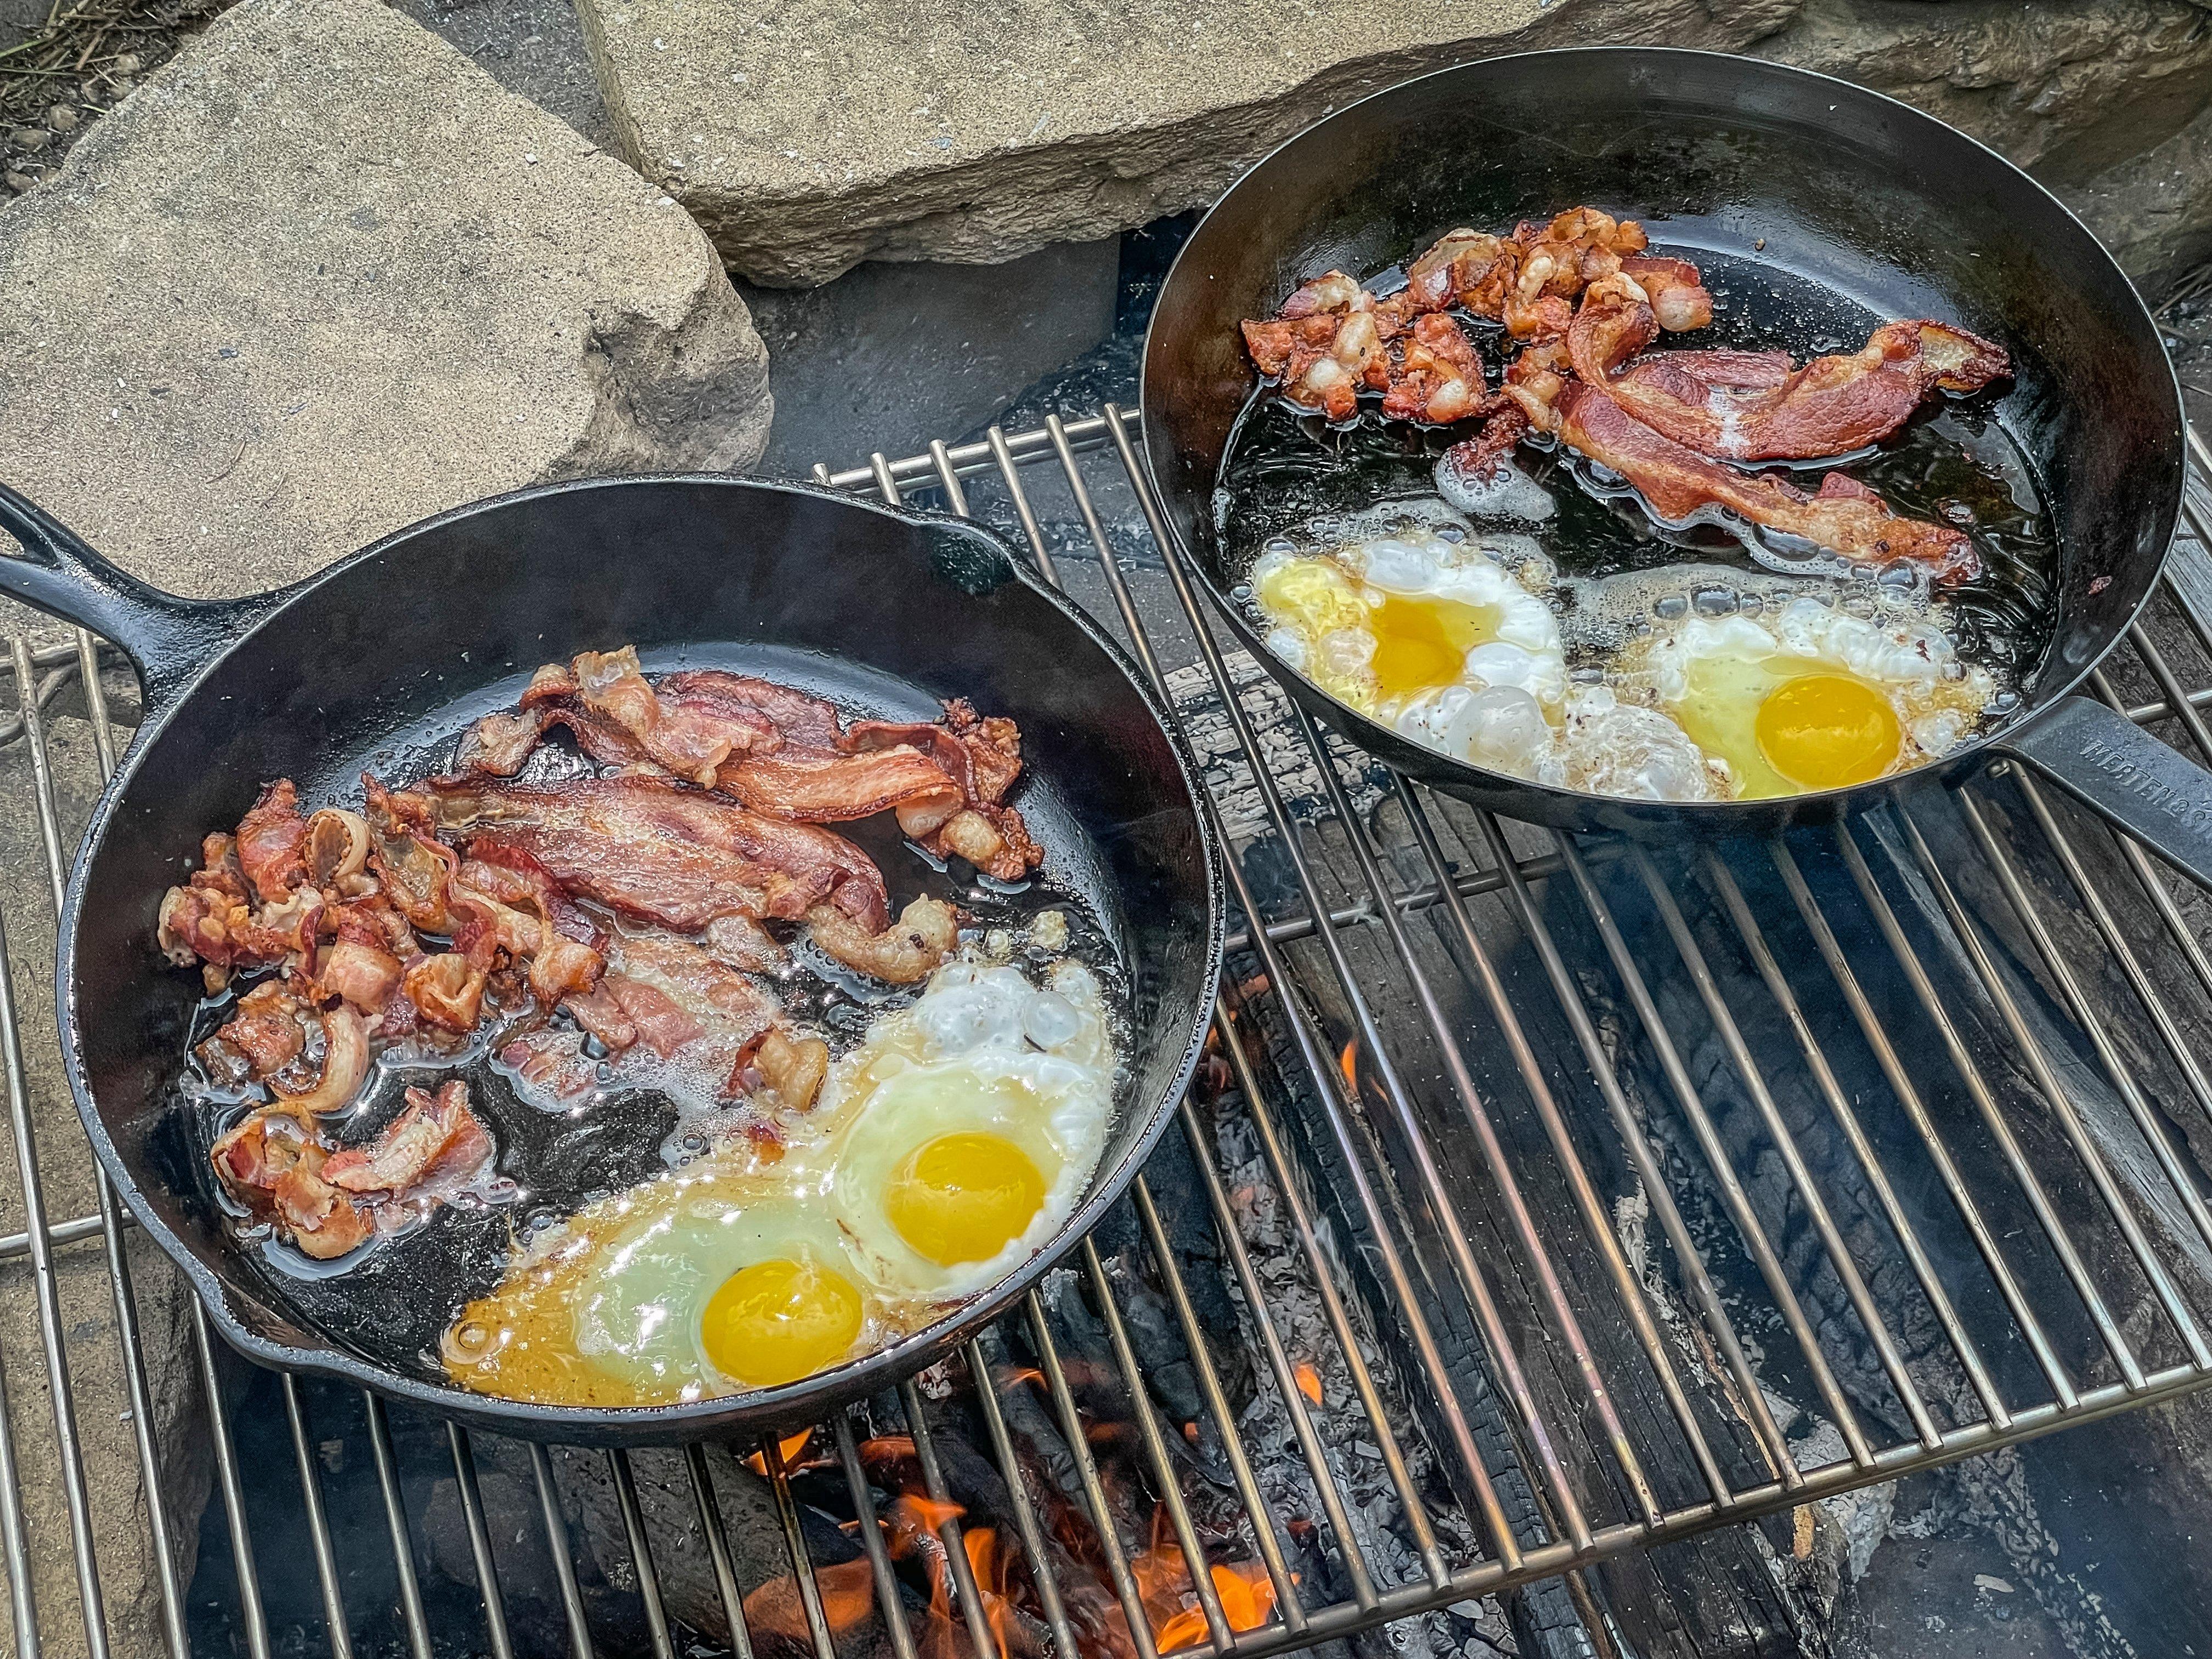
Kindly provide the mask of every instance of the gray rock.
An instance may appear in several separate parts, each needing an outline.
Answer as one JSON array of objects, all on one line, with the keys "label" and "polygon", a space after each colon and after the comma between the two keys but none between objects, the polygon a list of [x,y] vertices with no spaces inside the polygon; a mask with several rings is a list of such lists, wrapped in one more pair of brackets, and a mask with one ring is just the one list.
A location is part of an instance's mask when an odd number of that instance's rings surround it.
[{"label": "gray rock", "polygon": [[749,466],[764,447],[770,410],[763,346],[705,239],[672,201],[559,121],[504,89],[434,36],[376,0],[247,0],[224,15],[82,139],[54,179],[0,216],[0,471],[129,568],[189,595],[237,593],[289,580],[403,524],[469,499],[541,480],[628,471]]},{"label": "gray rock", "polygon": [[1737,49],[1781,26],[1796,9],[1792,0],[1321,0],[1267,12],[1178,0],[1136,0],[1101,10],[1045,0],[942,0],[928,6],[880,6],[842,0],[579,0],[579,9],[621,144],[641,170],[668,188],[705,226],[733,268],[763,285],[824,283],[864,258],[996,263],[1054,241],[1092,240],[1210,200],[1253,158],[1328,109],[1408,74],[1490,53],[1604,39]]},{"label": "gray rock", "polygon": [[2159,289],[2212,248],[2212,191],[2205,188],[2203,166],[2212,149],[2212,33],[2203,8],[2188,0],[2052,0],[2026,7],[2009,0],[1951,0],[1941,5],[1895,3],[1895,0],[1808,0],[1790,24],[1754,48],[1760,55],[1824,71],[1902,99],[1977,137],[2033,173],[2078,210],[2145,288]]}]

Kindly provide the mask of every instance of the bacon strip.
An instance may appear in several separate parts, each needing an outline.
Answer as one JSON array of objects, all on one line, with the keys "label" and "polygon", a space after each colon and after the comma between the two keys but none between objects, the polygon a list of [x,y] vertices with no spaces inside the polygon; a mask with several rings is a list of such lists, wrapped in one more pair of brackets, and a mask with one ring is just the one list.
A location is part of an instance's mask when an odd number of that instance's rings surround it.
[{"label": "bacon strip", "polygon": [[828,830],[770,818],[715,797],[646,776],[578,780],[550,788],[463,779],[433,780],[428,786],[441,823],[463,836],[472,857],[483,858],[489,848],[528,854],[564,890],[635,917],[694,933],[721,914],[796,919],[824,900],[876,931],[888,916],[888,900],[881,873],[859,848]]},{"label": "bacon strip", "polygon": [[962,805],[962,790],[930,755],[904,744],[853,755],[789,750],[754,758],[722,770],[717,787],[757,811],[802,823],[849,822],[899,806],[933,812],[939,823]]},{"label": "bacon strip", "polygon": [[1567,384],[1557,403],[1558,434],[1570,447],[1623,476],[1661,520],[1681,523],[1705,507],[1721,505],[1759,525],[1796,536],[1856,561],[1881,564],[1903,557],[1926,567],[1931,580],[1945,583],[1970,578],[1979,571],[1979,558],[1966,534],[1946,526],[1893,515],[1875,493],[1841,473],[1827,473],[1818,493],[1810,496],[1776,477],[1745,474],[1698,453],[1639,422],[1604,391],[1580,380]]},{"label": "bacon strip", "polygon": [[1642,423],[1700,454],[1732,459],[1814,459],[1851,451],[1889,435],[1934,392],[1973,392],[2008,373],[2008,360],[2001,348],[1969,333],[1925,319],[1887,324],[1875,331],[1860,353],[1815,358],[1799,368],[1782,354],[1731,352],[1661,353],[1614,372],[1655,337],[1659,327],[1652,300],[1623,276],[1591,287],[1567,332],[1574,371],[1586,383],[1601,387]]}]

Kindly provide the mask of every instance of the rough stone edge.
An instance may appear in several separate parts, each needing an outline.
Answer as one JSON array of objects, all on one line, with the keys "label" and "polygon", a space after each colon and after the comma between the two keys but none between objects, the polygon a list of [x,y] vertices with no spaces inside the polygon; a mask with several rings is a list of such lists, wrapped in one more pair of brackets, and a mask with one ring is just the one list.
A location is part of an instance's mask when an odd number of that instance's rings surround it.
[{"label": "rough stone edge", "polygon": [[[1405,77],[1484,58],[1602,40],[1607,45],[1663,44],[1737,51],[1773,33],[1796,15],[1796,0],[1773,0],[1723,21],[1705,7],[1674,7],[1656,19],[1634,0],[1559,0],[1553,10],[1499,34],[1346,59],[1276,94],[1191,116],[1175,116],[1147,129],[1062,139],[1033,155],[1069,198],[1125,189],[1143,199],[1146,219],[1206,204],[1260,156],[1311,123],[1322,107],[1338,108]],[[764,287],[810,287],[832,280],[867,258],[999,264],[1055,242],[1115,234],[1131,222],[1127,214],[1109,209],[1058,215],[1052,222],[992,243],[989,255],[965,254],[934,230],[949,223],[990,223],[993,203],[1030,158],[994,152],[948,168],[921,162],[886,177],[874,194],[901,210],[896,223],[853,222],[850,203],[807,192],[744,192],[659,180],[704,229],[731,268]],[[647,179],[658,178],[592,7],[579,5],[586,42],[625,157]],[[779,210],[775,234],[749,236],[746,226],[763,204]],[[1132,165],[1150,152],[1155,165]]]}]

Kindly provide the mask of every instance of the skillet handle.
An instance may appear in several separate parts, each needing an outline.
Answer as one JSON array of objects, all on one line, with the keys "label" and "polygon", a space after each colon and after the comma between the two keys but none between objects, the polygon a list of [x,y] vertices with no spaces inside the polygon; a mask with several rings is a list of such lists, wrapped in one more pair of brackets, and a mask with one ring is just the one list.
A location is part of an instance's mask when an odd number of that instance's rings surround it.
[{"label": "skillet handle", "polygon": [[2100,701],[2069,696],[2018,732],[1991,744],[1991,749],[2027,763],[2115,826],[2146,844],[2199,884],[2212,889],[2212,775]]},{"label": "skillet handle", "polygon": [[143,708],[149,714],[174,700],[226,643],[275,606],[278,595],[261,594],[233,600],[200,601],[180,599],[145,583],[108,561],[64,525],[4,483],[0,483],[0,526],[22,546],[21,556],[0,556],[0,592],[112,641],[124,649],[138,670]]}]

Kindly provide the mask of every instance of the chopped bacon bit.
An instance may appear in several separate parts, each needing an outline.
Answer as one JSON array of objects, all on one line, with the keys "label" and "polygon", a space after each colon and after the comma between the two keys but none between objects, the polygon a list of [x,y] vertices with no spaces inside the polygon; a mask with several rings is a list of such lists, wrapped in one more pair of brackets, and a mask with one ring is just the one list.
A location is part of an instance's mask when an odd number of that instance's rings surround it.
[{"label": "chopped bacon bit", "polygon": [[236,846],[239,860],[248,881],[262,901],[273,903],[285,897],[307,878],[307,866],[303,850],[307,838],[307,823],[298,811],[296,789],[290,778],[283,778],[264,787],[258,798],[240,823]]},{"label": "chopped bacon bit", "polygon": [[371,1064],[367,1030],[359,1015],[342,1004],[317,1016],[323,1040],[320,1073],[309,1085],[293,1087],[287,1073],[280,1073],[269,1079],[270,1084],[292,1112],[301,1115],[333,1113],[349,1105],[367,1077]]},{"label": "chopped bacon bit", "polygon": [[302,1023],[311,1012],[279,980],[270,980],[253,987],[240,998],[233,1018],[200,1047],[199,1053],[210,1069],[234,1081],[269,1077],[301,1054],[307,1045],[307,1028]]},{"label": "chopped bacon bit", "polygon": [[872,933],[834,906],[816,906],[806,916],[816,945],[840,963],[891,983],[915,983],[941,964],[957,942],[958,921],[951,905],[925,896],[910,902],[894,925]]},{"label": "chopped bacon bit", "polygon": [[750,1092],[739,1080],[750,1071],[756,1071],[762,1080],[775,1092],[782,1106],[795,1111],[809,1110],[826,1076],[830,1055],[826,1043],[817,1038],[793,1038],[773,1026],[761,1035],[757,1045],[740,1053],[733,1066],[727,1092],[736,1095]]},{"label": "chopped bacon bit", "polygon": [[310,881],[319,890],[337,890],[345,896],[356,896],[368,885],[363,873],[369,848],[368,826],[361,814],[342,808],[323,808],[307,817],[305,859]]},{"label": "chopped bacon bit", "polygon": [[548,722],[538,711],[527,709],[518,712],[498,712],[483,717],[463,735],[455,753],[454,769],[457,774],[511,777],[518,772],[538,743]]},{"label": "chopped bacon bit", "polygon": [[387,1192],[395,1199],[413,1195],[423,1188],[445,1188],[468,1180],[483,1169],[493,1152],[492,1138],[470,1108],[465,1083],[454,1079],[443,1084],[434,1095],[416,1086],[405,1091],[404,1109],[368,1145],[343,1149],[331,1155],[321,1168],[322,1180],[353,1193]]},{"label": "chopped bacon bit", "polygon": [[624,1018],[645,1043],[664,1059],[706,1034],[706,1029],[663,989],[611,970],[603,976],[600,988],[619,1005]]},{"label": "chopped bacon bit", "polygon": [[350,1198],[301,1165],[295,1165],[278,1178],[270,1192],[278,1218],[288,1227],[293,1242],[307,1255],[319,1261],[344,1255],[365,1243],[372,1234],[370,1222]]},{"label": "chopped bacon bit", "polygon": [[423,1019],[453,1031],[465,1032],[473,1030],[480,1017],[483,994],[489,975],[485,969],[472,966],[467,956],[456,951],[429,956],[407,970],[404,979],[404,994]]},{"label": "chopped bacon bit", "polygon": [[435,933],[447,933],[453,924],[447,905],[447,886],[459,861],[453,851],[436,839],[428,805],[420,794],[389,792],[372,775],[362,774],[372,845],[370,860],[382,884],[382,891],[416,930]]},{"label": "chopped bacon bit", "polygon": [[378,945],[343,936],[324,953],[317,969],[317,983],[368,1015],[381,1011],[401,984],[404,968],[398,959]]},{"label": "chopped bacon bit", "polygon": [[571,994],[562,1000],[558,1006],[573,1017],[582,1029],[615,1052],[625,1050],[639,1040],[640,1033],[609,988],[602,982],[586,994]]}]

